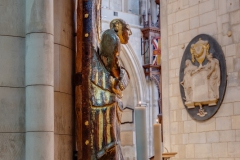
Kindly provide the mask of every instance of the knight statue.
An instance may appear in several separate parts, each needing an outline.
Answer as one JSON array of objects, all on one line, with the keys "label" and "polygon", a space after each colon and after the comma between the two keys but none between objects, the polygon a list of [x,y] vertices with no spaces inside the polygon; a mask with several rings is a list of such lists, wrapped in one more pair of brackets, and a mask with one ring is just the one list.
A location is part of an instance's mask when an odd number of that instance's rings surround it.
[{"label": "knight statue", "polygon": [[123,158],[120,146],[120,132],[121,116],[123,108],[123,105],[121,100],[122,96],[122,92],[127,86],[130,79],[129,75],[126,69],[120,64],[119,59],[120,50],[121,44],[128,44],[129,36],[132,34],[128,24],[124,21],[120,19],[113,19],[110,24],[110,28],[103,33],[101,38],[99,51],[94,53],[93,56],[92,66],[90,75],[91,81],[90,97],[91,109],[91,123],[92,129],[91,133],[92,151],[92,159],[103,160],[123,160]]}]

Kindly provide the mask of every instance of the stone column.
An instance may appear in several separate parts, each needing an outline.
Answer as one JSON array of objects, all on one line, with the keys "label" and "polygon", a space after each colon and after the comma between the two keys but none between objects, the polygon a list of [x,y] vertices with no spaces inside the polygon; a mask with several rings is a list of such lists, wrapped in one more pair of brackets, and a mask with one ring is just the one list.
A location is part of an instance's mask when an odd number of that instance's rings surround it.
[{"label": "stone column", "polygon": [[125,11],[124,7],[125,5],[125,1],[123,0],[120,1],[122,2],[121,5],[122,5],[121,8],[122,6],[121,11],[124,12]]},{"label": "stone column", "polygon": [[153,132],[152,134],[151,141],[152,139],[151,151],[151,155],[156,155],[154,150],[155,139],[154,138],[154,132],[153,125],[155,125],[157,117],[159,113],[159,109],[158,105],[159,95],[156,83],[152,80],[152,86],[151,84],[152,90],[152,105],[151,110],[152,108],[151,112],[152,110],[151,123],[151,131]]},{"label": "stone column", "polygon": [[157,5],[155,1],[156,0],[150,0],[151,4],[151,14],[152,22],[155,24],[157,21],[157,14],[158,16],[157,9]]},{"label": "stone column", "polygon": [[160,1],[160,5],[161,25],[161,40],[162,38],[161,45],[161,65],[166,67],[162,68],[162,78],[162,102],[163,122],[163,133],[164,147],[165,147],[169,150],[171,150],[170,145],[170,115],[169,88],[169,67],[168,41],[165,39],[168,39],[168,22],[167,15],[168,17],[167,10],[167,4],[168,4],[167,0],[162,0]]},{"label": "stone column", "polygon": [[159,113],[159,108],[158,103],[159,97],[158,88],[156,87],[159,87],[155,84],[156,83],[152,81],[152,87],[151,85],[152,89],[152,118],[151,116],[152,120],[152,126],[156,121],[157,117]]},{"label": "stone column", "polygon": [[128,12],[128,0],[123,0],[122,3],[122,12]]},{"label": "stone column", "polygon": [[144,14],[144,12],[146,16],[147,14],[147,10],[146,5],[147,7],[147,1],[145,0],[140,0],[140,14],[139,12],[140,16]]},{"label": "stone column", "polygon": [[150,99],[149,103],[149,107],[147,107],[147,132],[148,148],[149,157],[151,157],[153,153],[153,143],[152,138],[153,140],[152,135],[153,135],[152,126],[153,122],[152,124],[152,115],[153,101],[152,97],[153,97],[152,87],[153,83],[152,81],[149,81],[149,99]]},{"label": "stone column", "polygon": [[146,21],[148,21],[149,20],[148,13],[150,10],[150,0],[146,0]]},{"label": "stone column", "polygon": [[146,16],[145,21],[147,17],[147,1],[145,0],[140,0],[140,10],[139,14],[141,18],[141,22],[142,26],[144,22],[142,15],[146,14],[145,15],[145,18]]},{"label": "stone column", "polygon": [[54,81],[54,63],[53,59],[54,53],[53,18],[53,0],[26,0],[26,30],[25,28],[26,36],[26,45],[25,68],[25,76],[26,98],[26,160],[54,160],[54,89],[53,85]]}]

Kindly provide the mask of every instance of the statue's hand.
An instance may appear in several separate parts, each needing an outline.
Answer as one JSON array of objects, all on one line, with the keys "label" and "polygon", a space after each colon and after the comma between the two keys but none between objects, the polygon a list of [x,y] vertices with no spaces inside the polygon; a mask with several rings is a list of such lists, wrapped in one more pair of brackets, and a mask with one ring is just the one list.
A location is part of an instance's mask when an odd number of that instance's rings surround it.
[{"label": "statue's hand", "polygon": [[120,92],[122,91],[114,88],[112,88],[112,90],[117,96],[117,97],[121,99],[123,96],[122,92]]},{"label": "statue's hand", "polygon": [[119,83],[118,79],[114,78],[115,77],[110,76],[110,82],[112,91],[116,94],[118,98],[122,98],[123,95],[122,94],[121,90],[118,89],[117,86]]},{"label": "statue's hand", "polygon": [[122,68],[120,70],[120,77],[119,86],[120,90],[124,90],[127,86],[129,82],[130,79],[128,74],[126,70]]},{"label": "statue's hand", "polygon": [[111,76],[110,77],[110,83],[112,87],[115,87],[117,82],[117,79]]}]

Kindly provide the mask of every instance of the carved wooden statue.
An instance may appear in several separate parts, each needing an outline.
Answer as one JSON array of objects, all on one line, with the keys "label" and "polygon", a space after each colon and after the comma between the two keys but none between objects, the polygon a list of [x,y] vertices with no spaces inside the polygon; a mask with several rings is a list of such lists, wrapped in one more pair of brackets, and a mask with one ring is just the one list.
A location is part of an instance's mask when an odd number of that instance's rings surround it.
[{"label": "carved wooden statue", "polygon": [[93,58],[91,72],[91,86],[90,90],[91,94],[90,98],[91,106],[91,125],[92,130],[91,135],[92,155],[92,159],[113,160],[123,160],[120,145],[120,131],[121,117],[123,106],[121,100],[122,96],[122,91],[126,88],[129,81],[129,77],[128,73],[125,68],[122,67],[119,62],[119,57],[121,44],[127,44],[131,31],[129,27],[123,20],[119,19],[113,19],[110,24],[110,29],[106,30],[102,35],[99,53],[95,52],[93,55]]}]

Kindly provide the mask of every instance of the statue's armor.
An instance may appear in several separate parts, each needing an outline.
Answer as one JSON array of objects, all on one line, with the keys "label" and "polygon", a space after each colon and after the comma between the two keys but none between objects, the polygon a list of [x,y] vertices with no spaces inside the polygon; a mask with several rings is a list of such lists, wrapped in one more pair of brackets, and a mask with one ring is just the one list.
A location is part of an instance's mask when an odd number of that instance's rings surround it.
[{"label": "statue's armor", "polygon": [[[110,82],[111,76],[109,72],[105,67],[100,58],[98,53],[94,53],[93,58],[91,72],[91,101],[91,113],[92,133],[92,139],[94,150],[96,152],[91,155],[98,155],[92,159],[101,159],[108,160],[112,159],[117,160],[123,160],[120,145],[120,133],[121,115],[123,107],[121,101],[112,90],[112,87]],[[121,68],[123,76],[123,80],[119,83],[120,87],[125,88],[128,82],[129,78],[127,71],[123,68]]]}]

